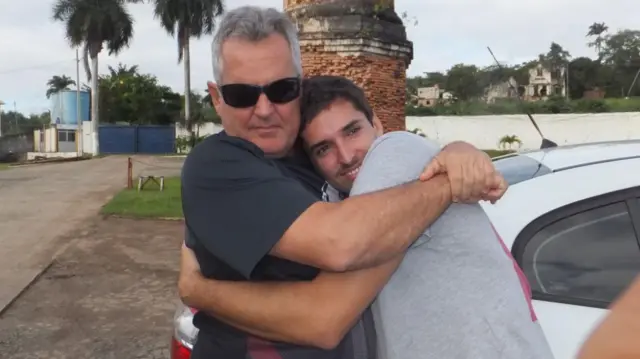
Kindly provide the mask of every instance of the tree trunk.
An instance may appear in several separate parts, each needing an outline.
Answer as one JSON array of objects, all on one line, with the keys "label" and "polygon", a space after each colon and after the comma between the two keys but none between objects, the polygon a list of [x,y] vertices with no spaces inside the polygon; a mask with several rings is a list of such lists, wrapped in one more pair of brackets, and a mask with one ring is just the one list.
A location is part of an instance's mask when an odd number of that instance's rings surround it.
[{"label": "tree trunk", "polygon": [[187,131],[193,146],[195,142],[194,134],[191,121],[191,109],[190,86],[190,43],[189,32],[185,30],[185,36],[183,52],[184,77],[185,93],[185,123]]},{"label": "tree trunk", "polygon": [[91,90],[91,136],[92,152],[93,156],[99,155],[99,142],[98,138],[99,120],[99,112],[98,73],[98,56],[97,54],[91,58],[92,64]]},{"label": "tree trunk", "polygon": [[[91,70],[89,64],[89,46],[85,44],[85,47],[83,51],[83,64],[87,78],[87,81],[90,82],[92,78]],[[80,88],[80,84],[77,84],[78,88]]]}]

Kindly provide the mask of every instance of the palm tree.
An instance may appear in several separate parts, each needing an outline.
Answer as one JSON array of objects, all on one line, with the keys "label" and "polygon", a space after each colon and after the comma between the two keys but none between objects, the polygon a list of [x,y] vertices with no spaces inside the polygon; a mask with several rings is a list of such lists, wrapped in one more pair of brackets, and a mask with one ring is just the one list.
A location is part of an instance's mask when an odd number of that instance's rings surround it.
[{"label": "palm tree", "polygon": [[522,142],[517,135],[504,135],[504,136],[500,138],[499,143],[500,148],[504,150],[508,150],[506,149],[512,150],[514,146],[514,145],[519,147],[518,148],[522,145]]},{"label": "palm tree", "polygon": [[586,36],[589,37],[595,37],[594,41],[588,44],[590,47],[594,47],[600,58],[602,46],[604,39],[605,38],[601,35],[608,30],[608,26],[604,22],[600,23],[594,22],[589,28],[588,32]]},{"label": "palm tree", "polygon": [[420,129],[418,128],[414,128],[414,129],[407,131],[415,134],[416,134],[422,137],[427,137],[425,133]]},{"label": "palm tree", "polygon": [[140,3],[144,0],[57,0],[52,9],[54,21],[59,21],[65,24],[67,39],[72,47],[82,47],[85,55],[85,65],[87,56],[91,59],[91,71],[87,71],[87,76],[91,83],[91,114],[93,155],[99,155],[98,131],[99,117],[98,68],[98,55],[106,45],[109,55],[116,54],[128,46],[133,37],[133,19],[126,7],[126,3]]},{"label": "palm tree", "polygon": [[46,92],[46,97],[49,98],[54,94],[69,89],[69,86],[75,86],[76,82],[69,77],[65,75],[60,76],[56,75],[50,79],[47,83],[48,88]]},{"label": "palm tree", "polygon": [[[199,38],[204,35],[212,34],[215,26],[215,18],[221,15],[224,10],[223,0],[154,0],[155,6],[154,12],[155,17],[159,19],[162,27],[172,36],[176,36],[178,43],[178,63],[183,62],[184,68],[184,77],[185,87],[184,94],[191,94],[190,77],[190,48],[189,43],[191,38]],[[191,96],[185,96],[184,113],[187,131],[193,138],[193,133],[191,123]]]},{"label": "palm tree", "polygon": [[205,93],[202,98],[201,101],[203,107],[212,107],[213,103],[212,104],[212,99],[208,89],[205,89],[204,92]]}]

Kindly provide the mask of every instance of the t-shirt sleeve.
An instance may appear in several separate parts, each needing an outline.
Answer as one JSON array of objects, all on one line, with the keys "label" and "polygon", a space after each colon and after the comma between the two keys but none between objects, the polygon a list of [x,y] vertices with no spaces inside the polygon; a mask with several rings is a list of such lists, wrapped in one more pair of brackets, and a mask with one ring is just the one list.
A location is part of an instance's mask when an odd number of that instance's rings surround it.
[{"label": "t-shirt sleeve", "polygon": [[286,176],[272,163],[243,148],[222,142],[218,142],[211,146],[196,146],[185,161],[182,173],[182,204],[186,225],[191,235],[190,241],[196,241],[216,257],[247,278],[249,278],[256,265],[275,245],[294,221],[309,207],[319,200],[294,179]]}]

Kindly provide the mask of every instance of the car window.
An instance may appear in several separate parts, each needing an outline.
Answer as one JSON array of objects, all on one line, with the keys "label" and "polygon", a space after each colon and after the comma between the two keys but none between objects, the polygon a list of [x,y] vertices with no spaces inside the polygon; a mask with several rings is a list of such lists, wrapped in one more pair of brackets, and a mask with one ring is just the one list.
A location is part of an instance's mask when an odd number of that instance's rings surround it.
[{"label": "car window", "polygon": [[609,303],[623,291],[640,272],[640,251],[627,207],[623,201],[577,213],[554,222],[537,232],[525,246],[521,264],[534,292],[579,299],[592,300]]}]

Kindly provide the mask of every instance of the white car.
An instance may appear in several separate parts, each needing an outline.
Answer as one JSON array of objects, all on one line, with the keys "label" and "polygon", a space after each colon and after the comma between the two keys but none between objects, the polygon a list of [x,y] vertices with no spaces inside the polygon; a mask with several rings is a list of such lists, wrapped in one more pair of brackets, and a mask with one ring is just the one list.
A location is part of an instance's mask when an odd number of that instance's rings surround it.
[{"label": "white car", "polygon": [[[534,308],[556,359],[573,359],[585,339],[606,313],[608,306],[631,282],[640,272],[640,141],[623,141],[558,147],[508,155],[494,159],[494,163],[510,184],[510,189],[496,205],[482,204],[503,241],[508,246],[527,277],[532,287]],[[181,305],[176,314],[172,350],[172,359],[187,359],[197,333],[191,321],[194,312]]]},{"label": "white car", "polygon": [[482,203],[496,229],[524,272],[532,288],[534,308],[556,359],[567,359],[575,357],[582,343],[602,318],[611,302],[626,288],[640,271],[640,141],[619,141],[558,147],[495,158],[494,163],[510,184],[510,188],[502,199],[494,205]]}]

